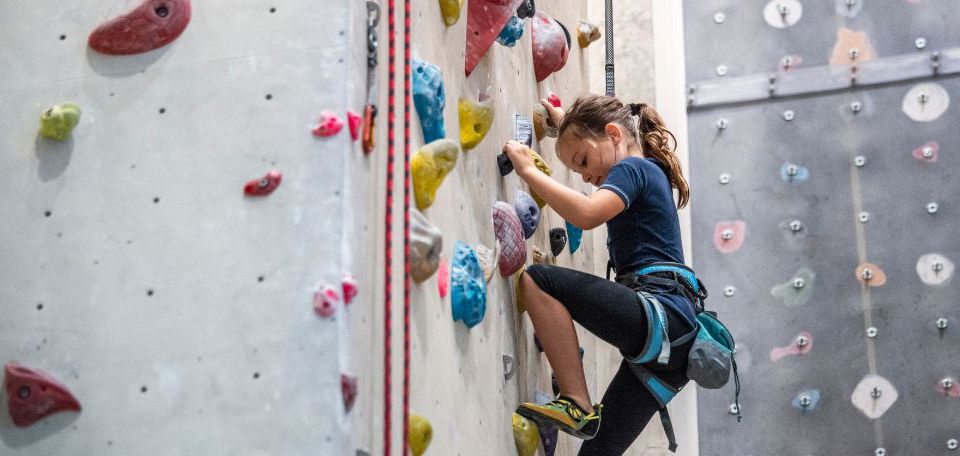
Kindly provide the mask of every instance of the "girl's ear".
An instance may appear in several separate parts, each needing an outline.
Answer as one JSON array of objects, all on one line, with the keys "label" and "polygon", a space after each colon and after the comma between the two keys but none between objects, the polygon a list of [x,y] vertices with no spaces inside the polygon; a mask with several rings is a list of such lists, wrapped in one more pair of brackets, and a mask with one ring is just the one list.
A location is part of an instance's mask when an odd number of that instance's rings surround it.
[{"label": "girl's ear", "polygon": [[623,137],[622,132],[619,126],[614,123],[608,123],[605,127],[605,134],[610,138],[616,148],[622,141]]}]

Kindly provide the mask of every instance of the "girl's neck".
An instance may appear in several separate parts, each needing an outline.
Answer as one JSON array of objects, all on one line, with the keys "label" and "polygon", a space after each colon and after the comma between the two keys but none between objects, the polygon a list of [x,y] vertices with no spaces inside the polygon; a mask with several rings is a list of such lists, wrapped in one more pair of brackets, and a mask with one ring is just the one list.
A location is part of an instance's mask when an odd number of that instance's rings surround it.
[{"label": "girl's neck", "polygon": [[632,144],[628,147],[627,152],[627,156],[639,157],[640,158],[645,158],[645,155],[643,153],[642,148],[636,145]]}]

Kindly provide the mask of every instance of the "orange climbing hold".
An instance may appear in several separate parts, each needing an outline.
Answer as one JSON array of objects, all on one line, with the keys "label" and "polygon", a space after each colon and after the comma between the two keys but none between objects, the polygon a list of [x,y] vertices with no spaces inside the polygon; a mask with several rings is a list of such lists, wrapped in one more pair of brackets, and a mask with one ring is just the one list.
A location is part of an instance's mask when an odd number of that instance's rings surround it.
[{"label": "orange climbing hold", "polygon": [[191,18],[191,0],[144,0],[135,9],[124,15],[106,22],[93,31],[89,37],[88,43],[91,48],[101,53],[115,55],[126,55],[144,53],[164,46],[176,40],[186,28]]},{"label": "orange climbing hold", "polygon": [[67,388],[45,372],[23,366],[13,362],[5,364],[5,388],[8,401],[8,411],[14,424],[19,427],[28,427],[48,416],[63,411],[81,411],[81,406],[77,400]]}]

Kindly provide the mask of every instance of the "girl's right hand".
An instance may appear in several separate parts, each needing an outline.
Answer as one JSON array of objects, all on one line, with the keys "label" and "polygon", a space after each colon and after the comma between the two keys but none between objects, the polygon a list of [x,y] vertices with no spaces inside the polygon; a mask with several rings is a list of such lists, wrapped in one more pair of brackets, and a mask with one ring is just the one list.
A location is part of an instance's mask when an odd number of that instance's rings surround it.
[{"label": "girl's right hand", "polygon": [[556,107],[552,104],[546,99],[541,99],[541,103],[547,111],[549,115],[549,121],[552,127],[559,128],[562,120],[565,113],[564,109]]}]

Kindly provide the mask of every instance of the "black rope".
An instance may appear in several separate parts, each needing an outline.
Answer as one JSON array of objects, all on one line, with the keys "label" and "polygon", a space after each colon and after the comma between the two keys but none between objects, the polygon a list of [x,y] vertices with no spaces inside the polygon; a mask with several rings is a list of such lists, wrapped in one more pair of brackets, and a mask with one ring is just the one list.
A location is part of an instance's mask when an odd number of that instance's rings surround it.
[{"label": "black rope", "polygon": [[606,76],[606,96],[615,96],[614,67],[614,52],[613,29],[613,0],[605,0],[605,52],[606,62],[605,66]]}]

